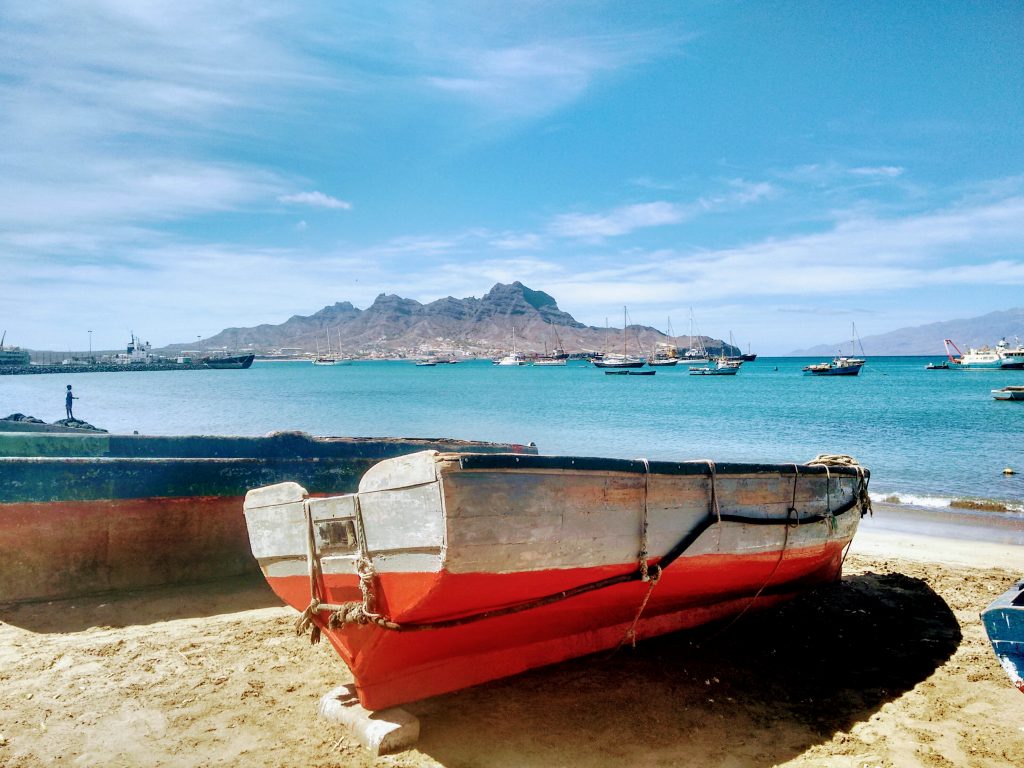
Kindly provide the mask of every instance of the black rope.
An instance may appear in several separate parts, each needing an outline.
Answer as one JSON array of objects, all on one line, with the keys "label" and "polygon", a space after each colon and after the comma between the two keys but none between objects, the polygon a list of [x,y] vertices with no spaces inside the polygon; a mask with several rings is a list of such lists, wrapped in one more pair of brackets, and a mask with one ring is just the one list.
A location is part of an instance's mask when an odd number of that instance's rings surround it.
[{"label": "black rope", "polygon": [[[421,631],[451,628],[492,618],[496,618],[542,607],[591,592],[634,581],[643,581],[644,571],[639,567],[633,571],[581,585],[521,603],[446,620],[430,622],[397,623],[383,617],[365,616],[353,619],[347,606],[331,615],[330,624],[332,628],[347,623],[374,624],[393,631]],[[717,514],[710,509],[708,515],[672,547],[653,567],[658,569],[658,577],[681,556],[711,527],[720,521],[760,525],[790,525],[794,521],[788,509],[786,518],[772,518],[752,517],[730,514]],[[799,524],[821,522],[854,509],[858,505],[859,497],[855,494],[853,499],[831,515],[817,515],[795,518]]]}]

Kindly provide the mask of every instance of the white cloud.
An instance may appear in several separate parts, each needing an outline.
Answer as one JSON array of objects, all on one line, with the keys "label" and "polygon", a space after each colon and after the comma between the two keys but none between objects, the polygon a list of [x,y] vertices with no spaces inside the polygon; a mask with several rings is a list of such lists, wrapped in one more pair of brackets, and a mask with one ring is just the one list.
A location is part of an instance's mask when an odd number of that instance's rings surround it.
[{"label": "white cloud", "polygon": [[748,205],[775,196],[778,192],[777,188],[766,182],[751,183],[739,178],[727,182],[725,191],[700,197],[694,202],[685,204],[660,201],[622,206],[605,213],[595,214],[572,213],[559,215],[549,224],[549,230],[557,236],[590,240],[626,235],[639,229],[677,224],[703,213],[718,211]]},{"label": "white cloud", "polygon": [[550,230],[555,234],[562,237],[590,239],[623,235],[640,228],[652,227],[678,223],[686,217],[687,213],[681,206],[663,201],[630,205],[621,207],[604,214],[583,214],[575,213],[558,215],[551,223]]},{"label": "white cloud", "polygon": [[306,205],[313,207],[317,207],[340,210],[350,210],[352,207],[351,203],[325,194],[318,191],[312,191],[278,196],[278,202]]},{"label": "white cloud", "polygon": [[894,178],[901,176],[905,172],[904,168],[896,166],[881,166],[877,167],[860,167],[850,168],[848,172],[852,175],[859,176],[873,177]]}]

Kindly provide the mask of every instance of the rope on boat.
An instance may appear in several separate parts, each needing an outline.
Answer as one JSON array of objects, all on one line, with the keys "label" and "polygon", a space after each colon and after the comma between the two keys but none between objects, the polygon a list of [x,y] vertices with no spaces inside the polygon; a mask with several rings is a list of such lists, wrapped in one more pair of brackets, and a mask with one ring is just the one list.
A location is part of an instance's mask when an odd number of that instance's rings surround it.
[{"label": "rope on boat", "polygon": [[[647,582],[649,586],[625,638],[635,643],[635,629],[655,587],[666,569],[687,551],[710,527],[727,522],[755,524],[783,524],[786,530],[782,552],[771,573],[751,600],[750,606],[768,585],[782,561],[788,542],[788,530],[791,526],[791,515],[795,516],[795,526],[800,525],[801,519],[795,507],[798,469],[794,473],[793,505],[782,520],[726,514],[721,513],[717,491],[717,473],[715,463],[708,459],[710,491],[708,516],[682,537],[652,568],[647,562],[647,478],[650,463],[643,459],[645,468],[645,492],[641,550],[638,567],[630,572],[592,582],[527,601],[452,619],[429,622],[397,623],[376,611],[374,586],[376,575],[371,556],[366,550],[361,510],[357,496],[356,509],[358,558],[356,568],[362,600],[338,605],[320,602],[317,593],[319,556],[316,550],[312,518],[306,501],[307,545],[312,600],[295,625],[299,635],[311,627],[311,644],[319,641],[320,631],[312,617],[321,611],[329,611],[328,626],[333,629],[352,624],[372,624],[388,630],[403,632],[445,629],[543,607],[571,598],[616,585],[636,581]],[[860,505],[862,518],[870,508],[866,473],[852,457],[839,455],[820,455],[807,464],[825,466],[828,478],[828,466],[856,466],[861,483],[852,501],[836,512],[842,514]],[[828,514],[809,516],[802,519],[803,524],[833,520],[836,513],[829,509]]]},{"label": "rope on boat", "polygon": [[642,513],[641,536],[641,545],[639,555],[639,565],[641,573],[641,580],[647,582],[651,580],[649,573],[648,561],[648,509],[649,487],[650,469],[648,460],[645,458],[641,460],[644,466],[644,487]]},{"label": "rope on boat", "polygon": [[810,466],[818,465],[826,468],[827,479],[829,476],[829,467],[846,467],[855,469],[860,480],[857,496],[857,500],[861,508],[861,517],[868,515],[874,516],[870,497],[868,493],[868,483],[865,470],[854,457],[843,454],[820,454],[806,464]]}]

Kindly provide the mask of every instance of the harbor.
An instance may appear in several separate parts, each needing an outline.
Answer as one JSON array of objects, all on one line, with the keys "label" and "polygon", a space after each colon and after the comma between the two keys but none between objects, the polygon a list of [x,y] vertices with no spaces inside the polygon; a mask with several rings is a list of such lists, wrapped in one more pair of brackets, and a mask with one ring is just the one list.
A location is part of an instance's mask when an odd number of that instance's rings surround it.
[{"label": "harbor", "polygon": [[1024,177],[1023,4],[519,3],[55,3],[7,3],[2,16],[0,238],[0,768],[204,768],[1001,768],[1024,765]]}]

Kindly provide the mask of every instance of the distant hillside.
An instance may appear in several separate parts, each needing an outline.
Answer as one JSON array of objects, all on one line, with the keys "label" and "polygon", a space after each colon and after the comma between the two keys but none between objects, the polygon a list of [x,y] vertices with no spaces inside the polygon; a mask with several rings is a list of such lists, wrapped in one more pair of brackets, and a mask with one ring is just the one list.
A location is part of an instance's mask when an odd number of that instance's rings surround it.
[{"label": "distant hillside", "polygon": [[[622,351],[623,329],[584,326],[558,307],[554,297],[516,282],[496,285],[482,298],[445,298],[426,304],[394,295],[380,294],[369,308],[360,310],[347,301],[328,306],[309,316],[294,316],[279,325],[261,325],[249,328],[229,328],[201,342],[202,349],[250,350],[270,354],[283,349],[298,349],[308,354],[326,350],[329,338],[332,352],[350,355],[416,355],[434,352],[470,355],[493,355],[510,349],[514,327],[517,349],[528,353],[554,349],[559,345],[569,352],[594,351]],[[687,349],[693,344],[689,336],[669,337],[652,327],[631,325],[626,338],[629,353],[650,354],[656,342],[670,342]],[[737,349],[720,340],[702,336],[703,345],[713,352],[738,353]],[[195,341],[167,346],[167,352],[195,349]]]},{"label": "distant hillside", "polygon": [[[997,311],[975,318],[951,320],[915,327],[902,328],[883,334],[862,338],[865,355],[944,355],[943,340],[949,337],[962,350],[968,347],[979,347],[986,344],[993,345],[1001,338],[1005,337],[1012,342],[1016,336],[1024,338],[1024,308],[1015,308],[1003,311]],[[850,338],[832,343],[794,351],[789,354],[799,356],[811,356],[832,355],[839,349],[848,352],[850,347]]]}]

